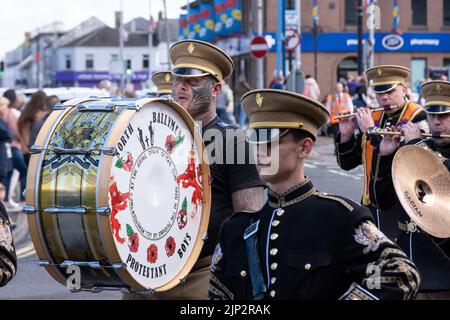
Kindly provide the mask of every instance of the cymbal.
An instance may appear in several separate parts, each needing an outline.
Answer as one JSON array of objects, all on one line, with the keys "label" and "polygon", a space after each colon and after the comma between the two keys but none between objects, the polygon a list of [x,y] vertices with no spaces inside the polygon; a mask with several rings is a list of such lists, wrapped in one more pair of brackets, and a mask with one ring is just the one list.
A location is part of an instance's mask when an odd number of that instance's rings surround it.
[{"label": "cymbal", "polygon": [[392,166],[392,175],[394,187],[398,197],[404,209],[411,219],[423,230],[433,236],[440,238],[450,238],[450,174],[441,159],[428,150],[423,147],[417,146],[406,146],[399,149],[395,155]]}]

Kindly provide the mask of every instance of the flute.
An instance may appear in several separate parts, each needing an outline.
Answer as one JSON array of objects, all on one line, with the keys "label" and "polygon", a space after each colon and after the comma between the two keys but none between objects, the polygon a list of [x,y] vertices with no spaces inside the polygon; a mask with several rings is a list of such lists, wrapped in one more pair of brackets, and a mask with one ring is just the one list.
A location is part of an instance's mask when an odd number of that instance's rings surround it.
[{"label": "flute", "polygon": [[[334,119],[341,119],[355,116],[358,114],[355,112],[353,113],[347,114],[335,116]],[[369,109],[373,112],[381,111],[385,110],[385,108],[381,107],[379,108]]]},{"label": "flute", "polygon": [[[383,130],[379,128],[372,128],[374,129],[369,129],[367,133],[369,135],[376,135],[395,136],[404,136],[403,132]],[[450,138],[450,134],[432,133],[421,133],[422,137],[431,138]]]}]

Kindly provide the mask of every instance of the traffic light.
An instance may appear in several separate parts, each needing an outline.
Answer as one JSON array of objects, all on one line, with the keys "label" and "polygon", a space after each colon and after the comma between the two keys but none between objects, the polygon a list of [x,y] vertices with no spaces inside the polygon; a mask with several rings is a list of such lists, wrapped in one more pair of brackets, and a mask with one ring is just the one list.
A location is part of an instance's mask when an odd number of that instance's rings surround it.
[{"label": "traffic light", "polygon": [[2,61],[0,61],[0,78],[4,77],[5,73],[4,66],[4,62]]}]

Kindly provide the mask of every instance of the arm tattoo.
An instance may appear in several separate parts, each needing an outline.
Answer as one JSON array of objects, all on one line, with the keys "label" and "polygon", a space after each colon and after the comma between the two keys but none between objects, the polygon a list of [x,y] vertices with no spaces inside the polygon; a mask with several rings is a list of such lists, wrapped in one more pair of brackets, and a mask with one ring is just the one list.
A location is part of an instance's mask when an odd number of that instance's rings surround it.
[{"label": "arm tattoo", "polygon": [[232,193],[232,200],[233,204],[234,212],[257,212],[263,207],[264,203],[264,187],[252,187],[254,188],[249,188]]}]

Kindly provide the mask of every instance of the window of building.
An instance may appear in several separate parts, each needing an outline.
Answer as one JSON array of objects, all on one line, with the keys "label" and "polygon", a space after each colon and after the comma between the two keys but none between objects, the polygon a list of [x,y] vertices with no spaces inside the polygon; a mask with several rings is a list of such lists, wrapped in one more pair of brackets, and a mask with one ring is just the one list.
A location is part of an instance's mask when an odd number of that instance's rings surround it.
[{"label": "window of building", "polygon": [[443,63],[444,67],[450,67],[450,58],[444,58]]},{"label": "window of building", "polygon": [[443,25],[446,26],[450,26],[450,0],[443,0]]},{"label": "window of building", "polygon": [[142,64],[142,68],[144,69],[148,69],[149,67],[149,56],[148,54],[144,54],[143,57]]},{"label": "window of building", "polygon": [[412,25],[417,26],[426,26],[427,24],[427,0],[411,0],[412,20]]},{"label": "window of building", "polygon": [[92,54],[87,54],[85,60],[85,69],[88,70],[93,70],[94,68],[94,55]]},{"label": "window of building", "polygon": [[119,60],[119,55],[117,54],[112,54],[111,57],[111,61],[115,61],[114,62]]},{"label": "window of building", "polygon": [[345,25],[348,26],[356,26],[357,24],[357,1],[353,0],[345,0]]},{"label": "window of building", "polygon": [[71,55],[67,54],[66,56],[65,54],[65,69],[67,70],[71,70],[72,68],[72,62]]}]

